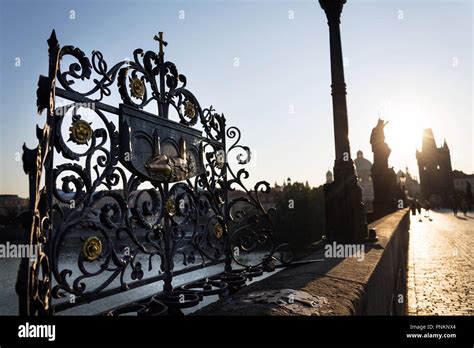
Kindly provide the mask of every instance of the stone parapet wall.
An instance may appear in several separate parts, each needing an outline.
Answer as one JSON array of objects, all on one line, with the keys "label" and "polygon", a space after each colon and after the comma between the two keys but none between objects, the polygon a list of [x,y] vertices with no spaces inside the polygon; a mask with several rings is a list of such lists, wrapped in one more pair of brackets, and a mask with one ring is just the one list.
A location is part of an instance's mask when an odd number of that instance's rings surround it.
[{"label": "stone parapet wall", "polygon": [[[355,315],[396,315],[405,313],[406,273],[409,220],[408,209],[395,212],[369,225],[377,230],[378,242],[366,245],[362,260],[355,257],[341,258],[325,258],[324,245],[306,259],[324,259],[323,261],[294,267],[290,267],[262,280],[253,283],[231,296],[222,299],[196,312],[195,315]],[[284,300],[274,304],[270,299],[261,300],[272,296],[283,296]]]}]

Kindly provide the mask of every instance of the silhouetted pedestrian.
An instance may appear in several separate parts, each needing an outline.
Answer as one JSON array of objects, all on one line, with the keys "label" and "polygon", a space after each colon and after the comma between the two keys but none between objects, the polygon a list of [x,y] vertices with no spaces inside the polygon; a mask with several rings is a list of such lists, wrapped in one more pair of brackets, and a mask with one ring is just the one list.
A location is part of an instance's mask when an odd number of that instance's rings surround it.
[{"label": "silhouetted pedestrian", "polygon": [[462,199],[461,204],[461,209],[463,213],[464,216],[467,216],[468,205],[465,199]]},{"label": "silhouetted pedestrian", "polygon": [[413,199],[413,201],[411,201],[410,205],[410,209],[413,216],[416,216],[416,203]]},{"label": "silhouetted pedestrian", "polygon": [[455,195],[454,197],[453,195],[452,200],[452,207],[454,216],[457,216],[458,208],[458,203]]},{"label": "silhouetted pedestrian", "polygon": [[424,205],[425,213],[424,217],[430,218],[430,214],[429,216],[430,210],[430,204],[428,200],[425,200]]},{"label": "silhouetted pedestrian", "polygon": [[416,202],[416,207],[419,217],[419,222],[423,221],[422,220],[421,213],[421,204],[417,199]]},{"label": "silhouetted pedestrian", "polygon": [[472,201],[473,203],[472,189],[471,184],[468,182],[466,182],[466,195],[465,193],[466,198],[467,208],[470,212],[472,209]]}]

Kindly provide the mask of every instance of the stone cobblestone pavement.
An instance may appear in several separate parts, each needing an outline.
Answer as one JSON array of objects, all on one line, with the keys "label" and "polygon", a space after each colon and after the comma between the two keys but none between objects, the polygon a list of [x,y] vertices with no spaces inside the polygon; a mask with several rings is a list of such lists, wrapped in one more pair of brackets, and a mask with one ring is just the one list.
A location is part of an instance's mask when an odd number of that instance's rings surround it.
[{"label": "stone cobblestone pavement", "polygon": [[430,212],[432,221],[424,217],[420,223],[418,217],[411,216],[411,225],[409,235],[409,246],[407,307],[408,315],[474,315],[474,268],[473,264],[474,244],[474,215],[471,211],[466,218],[460,213],[457,218],[448,209],[440,212]]}]

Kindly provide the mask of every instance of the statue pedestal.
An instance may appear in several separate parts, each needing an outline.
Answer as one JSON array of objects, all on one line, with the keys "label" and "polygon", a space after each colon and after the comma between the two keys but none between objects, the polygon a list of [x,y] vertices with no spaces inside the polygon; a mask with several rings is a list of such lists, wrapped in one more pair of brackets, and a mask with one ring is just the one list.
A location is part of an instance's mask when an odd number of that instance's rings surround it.
[{"label": "statue pedestal", "polygon": [[387,215],[397,210],[397,202],[396,198],[397,181],[395,172],[390,168],[378,168],[373,165],[371,173],[374,189],[374,197],[373,206],[374,214],[376,219]]}]

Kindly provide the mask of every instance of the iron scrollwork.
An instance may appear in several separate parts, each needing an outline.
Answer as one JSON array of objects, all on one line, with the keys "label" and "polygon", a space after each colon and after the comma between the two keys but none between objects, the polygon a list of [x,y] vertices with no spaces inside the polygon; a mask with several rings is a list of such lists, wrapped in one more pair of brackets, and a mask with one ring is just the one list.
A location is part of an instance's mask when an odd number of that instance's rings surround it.
[{"label": "iron scrollwork", "polygon": [[[261,274],[261,268],[270,268],[279,249],[274,243],[271,224],[271,212],[264,208],[260,196],[271,191],[268,182],[258,182],[251,191],[246,188],[244,181],[250,175],[244,167],[251,159],[250,149],[240,144],[241,133],[237,127],[226,128],[226,118],[211,107],[202,109],[197,99],[186,87],[186,77],[178,72],[174,64],[164,60],[164,42],[160,34],[160,52],[134,50],[133,61],[122,61],[109,68],[101,51],[92,51],[92,61],[78,47],[66,46],[60,48],[54,32],[49,40],[50,68],[49,77],[41,77],[38,86],[38,109],[48,109],[47,124],[38,133],[39,145],[37,149],[24,151],[24,169],[30,176],[30,190],[29,243],[43,250],[32,266],[22,263],[18,278],[19,290],[26,283],[28,291],[19,291],[20,299],[27,299],[21,311],[27,314],[52,314],[51,301],[59,301],[55,308],[71,308],[58,300],[72,294],[85,302],[100,298],[105,290],[117,283],[122,291],[146,283],[148,278],[163,281],[163,292],[145,302],[137,303],[107,313],[112,316],[133,311],[146,315],[169,313],[168,308],[177,308],[176,295],[182,293],[187,296],[186,305],[191,305],[210,294],[221,294],[238,289],[248,280]],[[226,265],[221,274],[177,288],[172,286],[173,274],[177,269],[182,273],[220,262]],[[123,103],[118,108],[104,103],[116,86]],[[153,101],[157,104],[156,114],[151,114],[143,109]],[[228,160],[234,154],[240,169],[235,172]],[[79,91],[75,84],[80,81],[87,82],[85,91]],[[61,64],[68,57],[76,60],[64,69]],[[178,121],[170,120],[172,109],[178,115]],[[41,176],[45,177],[45,187],[40,186]],[[67,102],[58,107],[57,98]],[[58,156],[53,160],[53,148]]]}]

